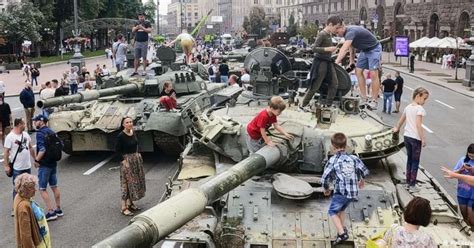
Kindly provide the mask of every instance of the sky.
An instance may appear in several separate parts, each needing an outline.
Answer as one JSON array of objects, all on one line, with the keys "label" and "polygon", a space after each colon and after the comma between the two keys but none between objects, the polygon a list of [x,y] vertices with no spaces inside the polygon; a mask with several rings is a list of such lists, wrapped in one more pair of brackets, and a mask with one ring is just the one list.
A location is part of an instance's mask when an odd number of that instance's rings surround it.
[{"label": "sky", "polygon": [[[160,15],[166,15],[167,13],[167,7],[169,3],[170,5],[171,0],[158,0],[154,0],[155,4],[158,1],[160,2],[159,9]],[[149,0],[142,0],[143,4],[144,3]]]}]

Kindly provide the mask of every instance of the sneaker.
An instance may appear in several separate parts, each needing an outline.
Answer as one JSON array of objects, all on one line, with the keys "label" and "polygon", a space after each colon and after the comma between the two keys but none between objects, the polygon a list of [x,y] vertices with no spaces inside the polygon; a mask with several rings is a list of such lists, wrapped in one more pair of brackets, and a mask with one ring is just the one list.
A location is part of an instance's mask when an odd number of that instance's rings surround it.
[{"label": "sneaker", "polygon": [[409,190],[411,194],[412,193],[416,193],[420,191],[420,189],[418,187],[414,186],[410,186]]},{"label": "sneaker", "polygon": [[369,101],[367,106],[370,110],[374,111],[377,110],[377,105],[379,104],[375,101]]},{"label": "sneaker", "polygon": [[129,76],[137,76],[138,74],[138,72],[134,72]]},{"label": "sneaker", "polygon": [[59,208],[58,207],[55,211],[54,209],[55,214],[59,217],[65,216],[64,215],[63,211]]},{"label": "sneaker", "polygon": [[331,241],[332,246],[337,245],[343,242],[344,241],[348,240],[349,236],[347,232],[346,232],[342,234],[337,236],[335,240]]},{"label": "sneaker", "polygon": [[142,72],[141,75],[142,76],[146,76],[148,74],[146,72]]},{"label": "sneaker", "polygon": [[54,211],[52,212],[48,212],[46,215],[46,220],[48,221],[52,221],[57,219],[58,217]]}]

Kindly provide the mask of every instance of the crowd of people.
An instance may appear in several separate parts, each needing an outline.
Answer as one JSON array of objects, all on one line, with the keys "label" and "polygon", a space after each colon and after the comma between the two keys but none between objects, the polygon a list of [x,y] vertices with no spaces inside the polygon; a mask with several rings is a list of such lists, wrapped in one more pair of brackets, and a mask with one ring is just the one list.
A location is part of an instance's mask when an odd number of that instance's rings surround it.
[{"label": "crowd of people", "polygon": [[[50,248],[51,241],[47,222],[65,216],[61,206],[61,195],[58,184],[57,162],[60,158],[56,150],[63,146],[56,133],[48,127],[50,110],[46,109],[34,117],[35,109],[35,96],[32,89],[32,83],[38,84],[39,70],[32,65],[25,65],[29,68],[23,70],[27,80],[19,96],[25,112],[25,118],[12,118],[10,106],[0,97],[0,120],[2,124],[1,135],[4,152],[4,171],[11,177],[14,186],[12,192],[16,240],[19,247],[36,247],[43,243]],[[356,65],[351,77],[353,87],[351,94],[358,90],[361,97],[373,111],[377,109],[379,96],[383,95],[383,113],[400,113],[404,81],[399,72],[395,73],[393,80],[390,73],[381,74],[380,66],[381,45],[370,32],[359,26],[346,26],[340,16],[329,16],[326,27],[319,33],[312,50],[315,54],[309,88],[300,107],[305,109],[324,79],[331,81],[326,104],[331,107],[336,93],[338,81],[331,56],[338,48],[332,44],[332,34],[346,37],[335,62],[340,64],[346,54],[350,53],[350,63]],[[346,152],[348,137],[343,133],[334,133],[331,138],[331,150],[334,155],[327,161],[321,180],[325,196],[331,197],[328,213],[338,233],[331,244],[336,245],[349,239],[349,232],[345,225],[345,211],[349,204],[357,199],[359,192],[365,185],[364,178],[369,175],[369,170],[357,156]],[[121,214],[131,216],[141,209],[135,202],[146,196],[145,173],[132,118],[126,116],[122,118],[120,131],[115,142],[115,151],[120,158]],[[426,112],[423,106],[431,93],[427,89],[420,87],[414,90],[411,103],[404,108],[398,122],[392,130],[398,134],[404,125],[403,133],[407,156],[406,171],[406,189],[413,193],[418,192],[417,181],[421,151],[426,145],[426,138],[422,125]],[[403,210],[404,225],[391,225],[377,242],[380,246],[393,247],[436,247],[432,237],[420,230],[420,226],[428,226],[432,215],[429,201],[420,197],[414,197]],[[230,73],[226,60],[219,60],[221,50],[198,44],[184,30],[182,35],[167,45],[180,41],[186,54],[186,63],[200,62],[208,66],[209,82],[226,83],[231,87],[240,87],[251,82],[249,72],[243,67],[239,76]],[[246,142],[250,155],[265,146],[276,146],[267,133],[267,129],[272,126],[288,140],[295,138],[278,123],[278,118],[286,108],[286,102],[278,95],[270,99],[268,106],[260,111],[247,125]],[[54,97],[77,93],[79,89],[89,90],[94,87],[94,78],[111,75],[106,65],[97,64],[92,77],[86,68],[73,67],[64,73],[60,80],[53,79],[42,84],[39,96],[42,100]],[[451,170],[443,168],[447,178],[458,178],[458,201],[464,221],[474,228],[474,144],[470,144],[466,153]],[[135,63],[133,75],[138,75],[139,61],[143,59],[144,70],[147,64],[148,36],[152,27],[144,18],[143,13],[139,13],[138,20],[133,29],[137,36],[134,48]],[[107,55],[118,72],[123,69],[127,47],[123,35],[119,34]],[[178,108],[177,97],[171,81],[165,82],[158,101],[170,112]],[[34,201],[36,187],[40,192],[40,196],[44,203],[45,211]],[[355,48],[361,51],[356,64],[354,56]],[[36,149],[30,135],[36,131]],[[32,166],[38,168],[37,175],[32,175]],[[395,110],[392,112],[392,98],[395,98]],[[52,192],[54,201],[49,197],[48,186]],[[0,82],[0,94],[3,86]]]}]

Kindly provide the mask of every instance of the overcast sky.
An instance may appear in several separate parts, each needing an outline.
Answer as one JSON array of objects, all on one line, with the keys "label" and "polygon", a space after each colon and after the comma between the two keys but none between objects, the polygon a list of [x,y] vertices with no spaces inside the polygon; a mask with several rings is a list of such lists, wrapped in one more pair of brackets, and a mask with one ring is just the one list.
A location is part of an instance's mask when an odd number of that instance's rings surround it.
[{"label": "overcast sky", "polygon": [[[161,15],[163,15],[167,14],[167,8],[168,4],[172,1],[171,0],[154,0],[155,4],[158,1],[160,2],[159,9]],[[149,0],[142,0],[143,3]]]}]

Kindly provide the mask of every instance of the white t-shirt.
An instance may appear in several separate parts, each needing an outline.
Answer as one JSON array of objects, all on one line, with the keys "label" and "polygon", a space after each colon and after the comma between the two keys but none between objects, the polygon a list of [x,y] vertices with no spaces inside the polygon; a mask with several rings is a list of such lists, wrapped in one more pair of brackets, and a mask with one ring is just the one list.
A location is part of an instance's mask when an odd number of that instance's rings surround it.
[{"label": "white t-shirt", "polygon": [[4,82],[5,81],[0,81],[0,93],[4,93],[5,91],[6,86]]},{"label": "white t-shirt", "polygon": [[178,35],[177,39],[181,41],[186,40],[191,40],[191,41],[195,39],[189,34],[187,33],[183,33],[179,35]]},{"label": "white t-shirt", "polygon": [[422,140],[421,139],[416,127],[416,120],[417,116],[426,116],[426,113],[423,107],[420,105],[409,104],[404,110],[404,113],[406,117],[406,122],[404,136],[410,137],[418,140]]},{"label": "white t-shirt", "polygon": [[241,81],[246,83],[250,82],[250,75],[246,73],[247,74],[242,75],[241,77]]},{"label": "white t-shirt", "polygon": [[31,168],[31,162],[30,155],[29,146],[31,142],[31,138],[27,132],[23,132],[23,138],[21,138],[22,135],[17,134],[12,131],[6,136],[5,140],[4,147],[10,149],[9,158],[9,162],[13,161],[13,160],[18,149],[21,147],[16,158],[13,168],[16,170],[25,170]]},{"label": "white t-shirt", "polygon": [[46,88],[42,90],[40,94],[40,99],[44,100],[50,98],[54,97],[55,91],[55,89],[53,88]]},{"label": "white t-shirt", "polygon": [[106,68],[102,68],[102,73],[105,77],[106,76],[110,75],[110,73],[108,69]]}]

